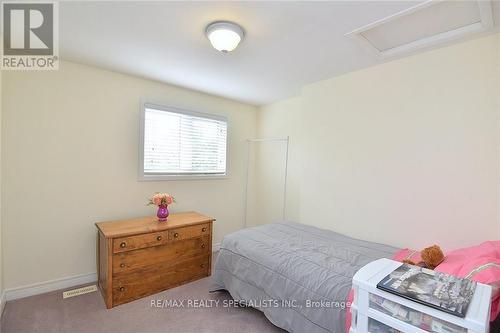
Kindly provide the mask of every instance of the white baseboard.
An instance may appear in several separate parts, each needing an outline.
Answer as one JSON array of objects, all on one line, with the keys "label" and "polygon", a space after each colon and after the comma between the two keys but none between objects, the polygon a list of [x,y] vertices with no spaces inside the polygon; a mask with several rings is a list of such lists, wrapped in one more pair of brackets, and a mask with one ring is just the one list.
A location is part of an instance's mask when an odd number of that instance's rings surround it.
[{"label": "white baseboard", "polygon": [[220,250],[221,243],[216,243],[212,244],[212,252],[216,252]]},{"label": "white baseboard", "polygon": [[[91,273],[87,274],[62,278],[15,288],[5,290],[3,294],[0,297],[0,314],[6,301],[8,301],[41,294],[53,291],[69,288],[90,283],[95,283],[97,280],[97,273]],[[219,243],[214,243],[212,247],[212,251],[215,252],[219,251],[221,244]]]},{"label": "white baseboard", "polygon": [[5,296],[6,298],[5,293],[5,291],[2,291],[0,294],[0,319],[1,317],[2,316],[6,301]]},{"label": "white baseboard", "polygon": [[97,280],[97,273],[90,273],[88,274],[74,276],[58,279],[48,281],[15,288],[5,290],[4,295],[4,300],[8,301],[31,296],[45,293],[49,292],[68,288],[80,285],[91,283],[95,283]]}]

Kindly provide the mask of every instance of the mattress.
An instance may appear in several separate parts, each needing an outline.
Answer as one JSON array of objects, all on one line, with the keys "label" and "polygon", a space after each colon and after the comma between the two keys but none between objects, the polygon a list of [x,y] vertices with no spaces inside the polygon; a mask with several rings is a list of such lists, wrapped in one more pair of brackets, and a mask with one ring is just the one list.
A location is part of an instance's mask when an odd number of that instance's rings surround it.
[{"label": "mattress", "polygon": [[355,239],[330,231],[292,222],[281,222],[240,230],[224,237],[216,262],[211,281],[211,291],[228,290],[234,300],[261,310],[270,321],[277,326],[294,333],[330,332],[343,333],[345,328],[346,299],[351,287],[351,280],[357,270],[371,261],[382,258],[391,258],[399,249],[390,246]]}]

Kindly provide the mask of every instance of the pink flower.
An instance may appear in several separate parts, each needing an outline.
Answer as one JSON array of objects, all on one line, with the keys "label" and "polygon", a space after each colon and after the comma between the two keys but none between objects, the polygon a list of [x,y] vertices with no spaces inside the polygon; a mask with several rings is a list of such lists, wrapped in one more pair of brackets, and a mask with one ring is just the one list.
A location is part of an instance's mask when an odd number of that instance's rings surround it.
[{"label": "pink flower", "polygon": [[152,199],[152,201],[155,205],[159,206],[160,205],[162,200],[161,197],[155,195]]},{"label": "pink flower", "polygon": [[172,204],[175,201],[173,196],[167,193],[157,193],[151,197],[150,202],[149,204],[153,204],[157,206],[168,205]]}]

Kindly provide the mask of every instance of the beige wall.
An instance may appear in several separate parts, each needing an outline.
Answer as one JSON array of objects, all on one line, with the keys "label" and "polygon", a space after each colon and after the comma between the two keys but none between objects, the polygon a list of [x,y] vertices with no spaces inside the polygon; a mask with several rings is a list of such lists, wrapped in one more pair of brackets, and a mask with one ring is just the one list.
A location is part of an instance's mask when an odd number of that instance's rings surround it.
[{"label": "beige wall", "polygon": [[[306,86],[297,98],[259,109],[258,128],[267,128],[266,135],[293,133],[300,133],[299,154],[302,162],[298,189],[301,222],[335,230],[356,237],[404,247],[421,247],[438,242],[446,249],[474,244],[489,239],[500,238],[499,188],[500,178],[499,139],[499,79],[498,75],[500,35],[493,36],[423,53]],[[300,108],[300,118],[286,110]],[[270,109],[270,116],[263,116]]]},{"label": "beige wall", "polygon": [[[256,122],[256,111],[254,107],[184,89],[68,62],[61,62],[59,71],[4,73],[2,132],[3,225],[5,260],[5,289],[59,278],[95,272],[95,231],[94,222],[154,214],[154,208],[146,206],[147,197],[157,191],[166,191],[175,195],[177,202],[173,207],[173,211],[195,210],[216,217],[214,242],[219,242],[224,235],[241,227],[245,173],[245,139],[255,136]],[[221,180],[137,182],[139,124],[139,104],[142,97],[182,108],[228,116],[229,125],[229,178]]]},{"label": "beige wall", "polygon": [[[469,245],[488,239],[500,238],[500,120],[500,62],[499,51],[500,39],[498,35],[424,53],[306,86],[299,96],[256,109],[236,102],[154,82],[67,62],[56,72],[3,72],[1,144],[2,215],[3,247],[4,287],[11,288],[95,271],[93,222],[155,213],[145,205],[147,197],[158,190],[175,194],[178,202],[173,211],[196,210],[216,217],[215,242],[241,226],[244,200],[245,166],[245,139],[252,137],[290,137],[287,218],[331,229],[360,238],[401,246],[422,247],[436,242],[447,248]],[[184,108],[227,115],[229,119],[229,178],[225,180],[146,182],[137,182],[139,98],[151,99]],[[270,160],[256,160],[256,199],[264,217],[274,212],[267,210]]]}]

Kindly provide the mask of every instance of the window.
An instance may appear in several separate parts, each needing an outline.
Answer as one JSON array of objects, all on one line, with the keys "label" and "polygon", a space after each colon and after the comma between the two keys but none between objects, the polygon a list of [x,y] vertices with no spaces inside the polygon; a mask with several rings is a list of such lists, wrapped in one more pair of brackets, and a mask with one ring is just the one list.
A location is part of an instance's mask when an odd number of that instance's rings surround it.
[{"label": "window", "polygon": [[191,178],[216,177],[225,176],[227,171],[226,159],[227,137],[227,121],[225,117],[187,111],[147,103],[143,105],[141,116],[141,137],[140,180],[178,179]]}]

